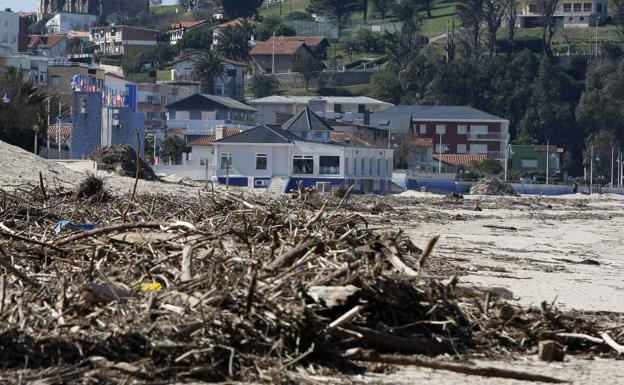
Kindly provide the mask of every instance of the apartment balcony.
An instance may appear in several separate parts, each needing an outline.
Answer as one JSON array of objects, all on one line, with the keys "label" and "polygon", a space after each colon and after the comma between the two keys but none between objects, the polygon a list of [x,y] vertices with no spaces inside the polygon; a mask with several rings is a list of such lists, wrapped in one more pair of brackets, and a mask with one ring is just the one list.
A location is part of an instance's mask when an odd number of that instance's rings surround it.
[{"label": "apartment balcony", "polygon": [[505,152],[503,151],[488,151],[487,154],[487,159],[500,160],[505,160]]},{"label": "apartment balcony", "polygon": [[482,141],[505,141],[507,137],[507,135],[502,133],[494,132],[490,133],[486,133],[468,132],[467,135],[467,139],[469,140]]}]

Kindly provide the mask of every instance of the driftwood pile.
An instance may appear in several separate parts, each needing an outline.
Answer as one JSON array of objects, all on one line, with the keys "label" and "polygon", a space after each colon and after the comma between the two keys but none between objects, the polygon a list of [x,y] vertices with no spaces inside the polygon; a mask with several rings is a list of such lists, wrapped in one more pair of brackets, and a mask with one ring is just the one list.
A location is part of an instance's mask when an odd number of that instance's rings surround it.
[{"label": "driftwood pile", "polygon": [[149,164],[139,157],[133,147],[129,145],[118,145],[114,146],[99,148],[87,158],[97,162],[98,170],[113,172],[121,176],[135,177],[137,169],[137,159],[139,166],[139,178],[152,181],[159,179]]},{"label": "driftwood pile", "polygon": [[[440,362],[415,356],[479,352],[494,355],[518,351],[536,352],[539,341],[553,338],[577,351],[612,354],[595,325],[582,317],[560,314],[551,306],[526,310],[505,303],[512,294],[503,289],[463,286],[434,251],[436,236],[422,250],[400,232],[381,232],[369,227],[365,211],[356,212],[350,209],[358,205],[356,197],[322,201],[311,193],[296,198],[236,195],[224,191],[202,192],[192,197],[139,196],[129,202],[122,198],[101,200],[102,193],[87,197],[61,191],[52,191],[43,180],[39,186],[12,193],[0,192],[0,382],[62,384],[243,380],[273,383],[292,381],[306,382],[306,376],[357,370],[364,361],[427,366],[473,374],[558,381],[541,376]],[[71,222],[56,236],[55,229],[62,219]],[[84,231],[84,224],[95,224],[95,229]]]},{"label": "driftwood pile", "polygon": [[471,187],[470,193],[474,195],[504,196],[520,196],[510,184],[502,181],[494,177],[491,178],[482,180]]}]

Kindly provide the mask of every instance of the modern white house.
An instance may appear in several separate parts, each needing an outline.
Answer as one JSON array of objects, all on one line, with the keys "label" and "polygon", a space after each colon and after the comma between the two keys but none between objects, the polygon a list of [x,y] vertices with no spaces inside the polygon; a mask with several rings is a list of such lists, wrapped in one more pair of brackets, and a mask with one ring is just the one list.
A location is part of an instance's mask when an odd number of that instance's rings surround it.
[{"label": "modern white house", "polygon": [[48,34],[67,34],[72,31],[89,31],[89,28],[95,24],[97,16],[92,14],[69,12],[58,12],[47,21],[45,25]]},{"label": "modern white house", "polygon": [[[563,0],[559,2],[558,7],[554,15],[556,26],[561,27],[586,27],[598,24],[602,24],[606,23],[608,15],[608,0]],[[521,10],[518,16],[518,22],[521,28],[526,28],[537,27],[541,26],[541,18],[536,0],[523,0],[521,3]]]},{"label": "modern white house", "polygon": [[301,184],[305,187],[315,186],[322,191],[329,191],[332,186],[344,185],[353,187],[355,193],[388,193],[391,187],[393,156],[393,151],[344,141],[340,143],[333,142],[331,134],[332,128],[307,108],[281,127],[262,125],[227,136],[221,131],[216,132],[214,142],[204,145],[191,143],[193,149],[191,159],[195,167],[205,167],[206,175],[211,175],[218,179],[219,183],[248,188],[266,188],[276,192],[288,192]]},{"label": "modern white house", "polygon": [[19,27],[20,21],[19,14],[8,10],[4,11],[0,11],[0,55],[4,52],[7,56],[11,54],[15,54],[18,52],[19,36]]},{"label": "modern white house", "polygon": [[249,100],[248,104],[252,106],[258,110],[258,123],[271,125],[274,124],[282,124],[305,108],[309,108],[315,113],[325,118],[364,123],[366,111],[370,112],[381,111],[392,107],[395,105],[364,96],[352,97],[326,96],[287,96],[275,95],[271,96]]}]

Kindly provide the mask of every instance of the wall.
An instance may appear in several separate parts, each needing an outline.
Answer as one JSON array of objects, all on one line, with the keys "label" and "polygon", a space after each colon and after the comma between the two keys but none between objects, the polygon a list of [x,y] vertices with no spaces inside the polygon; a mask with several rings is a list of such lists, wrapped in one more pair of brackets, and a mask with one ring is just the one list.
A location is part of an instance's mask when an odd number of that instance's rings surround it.
[{"label": "wall", "polygon": [[[94,151],[101,145],[102,100],[101,94],[91,92],[87,93],[79,92],[73,93],[72,106],[72,115],[71,113],[73,127],[70,147],[71,159],[84,159]],[[86,101],[86,111],[81,108],[82,100]]]},{"label": "wall", "polygon": [[18,14],[13,12],[0,11],[0,46],[4,46],[9,48],[10,53],[14,54],[18,52],[19,39],[20,19]]},{"label": "wall", "polygon": [[[216,156],[217,176],[226,176],[226,170],[221,169],[220,159],[223,153],[230,153],[232,156],[232,166],[229,171],[229,176],[261,177],[284,176],[288,175],[284,171],[284,159],[288,159],[289,148],[292,146],[285,144],[267,145],[239,144],[233,145],[223,144],[215,145],[216,149]],[[267,170],[256,170],[256,153],[267,154]],[[197,158],[193,154],[193,159]]]},{"label": "wall", "polygon": [[[311,80],[309,85],[311,88],[328,87],[335,87],[357,85],[370,83],[372,77],[376,72],[375,68],[370,70],[324,71],[319,73],[319,78]],[[305,81],[303,77],[300,73],[277,73],[279,74],[272,75],[279,81],[282,88],[305,88]]]},{"label": "wall", "polygon": [[[458,144],[466,144],[466,153],[471,153],[471,145],[476,145],[487,144],[487,152],[499,152],[504,151],[505,141],[504,136],[508,133],[508,129],[506,123],[483,122],[423,121],[414,120],[413,125],[414,134],[419,137],[432,138],[435,146],[439,146],[440,135],[436,133],[436,125],[446,125],[446,132],[442,136],[442,145],[448,145],[449,149],[446,153],[453,154],[458,154]],[[488,133],[496,134],[497,133],[503,135],[503,139],[499,140],[469,140],[467,134],[458,134],[458,125],[467,125],[467,132],[470,132],[471,126],[488,126]],[[419,127],[423,124],[427,125],[427,129],[426,133],[422,134]]]},{"label": "wall", "polygon": [[55,16],[46,23],[47,34],[66,34],[72,31],[88,31],[91,26],[95,23],[96,19],[95,15],[76,13],[61,12],[54,15]]}]

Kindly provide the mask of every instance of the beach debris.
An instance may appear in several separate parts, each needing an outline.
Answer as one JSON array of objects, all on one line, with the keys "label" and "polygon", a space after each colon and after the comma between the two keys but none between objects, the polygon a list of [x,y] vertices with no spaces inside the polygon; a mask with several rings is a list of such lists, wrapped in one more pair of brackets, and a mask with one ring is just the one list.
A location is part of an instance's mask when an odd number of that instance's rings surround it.
[{"label": "beach debris", "polygon": [[491,178],[485,179],[477,183],[471,187],[470,192],[473,195],[502,196],[520,196],[511,185],[496,178],[495,176]]},{"label": "beach debris", "polygon": [[[98,170],[102,170],[115,173],[120,176],[135,177],[137,165],[136,164],[137,154],[133,147],[129,145],[119,145],[117,146],[105,147],[97,149],[87,158],[97,162]],[[139,157],[139,179],[154,181],[159,180],[149,164]]]}]

